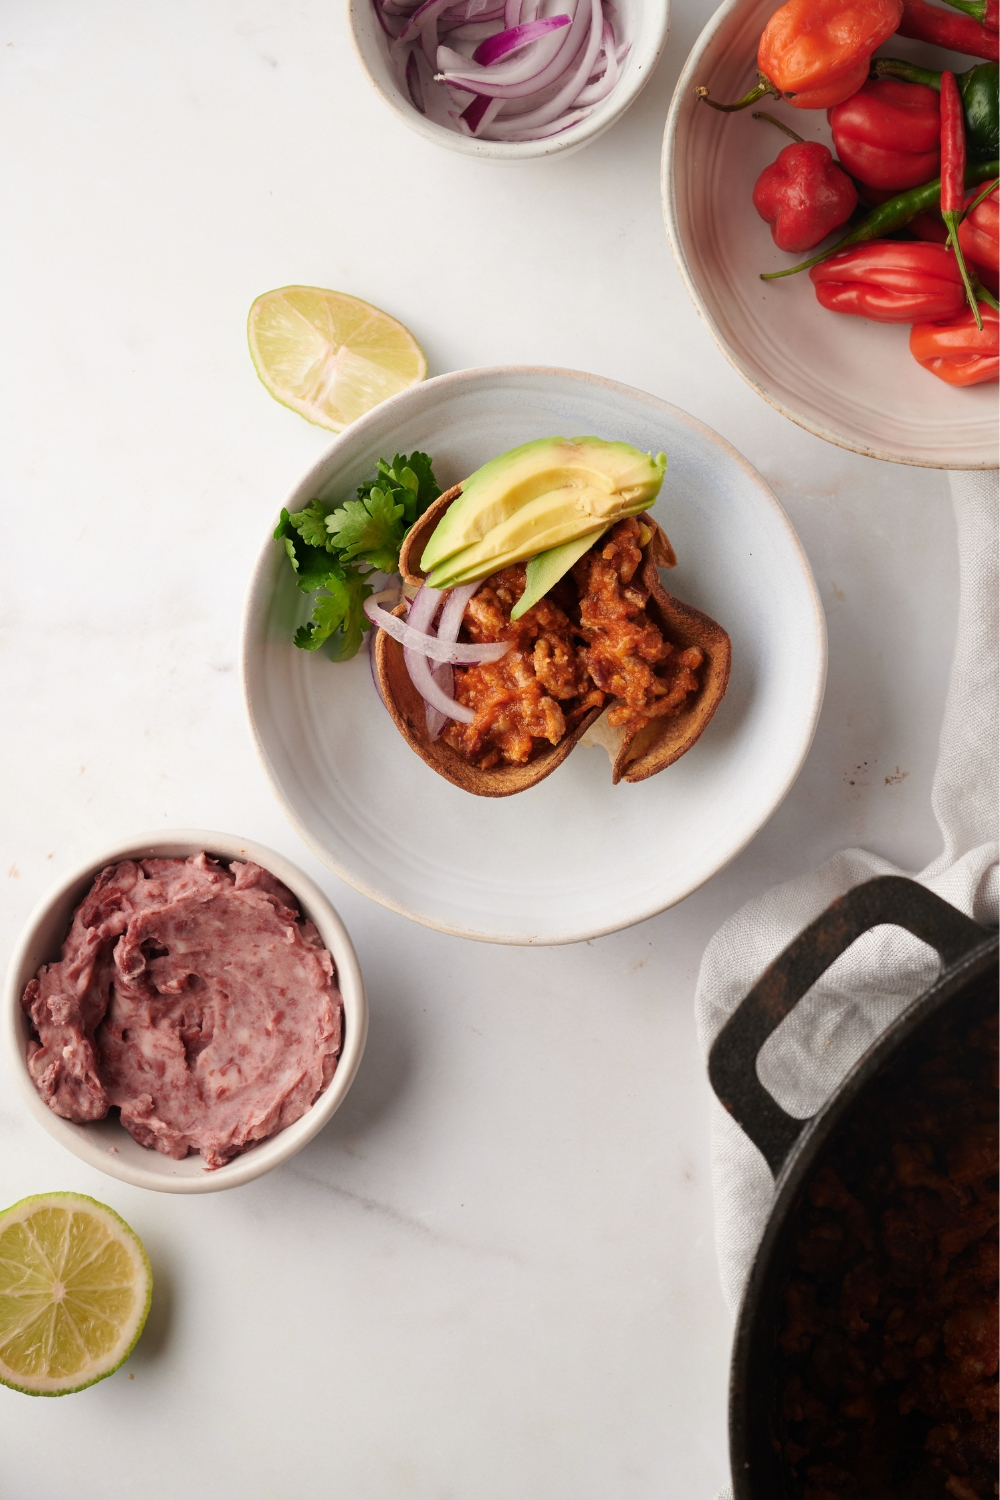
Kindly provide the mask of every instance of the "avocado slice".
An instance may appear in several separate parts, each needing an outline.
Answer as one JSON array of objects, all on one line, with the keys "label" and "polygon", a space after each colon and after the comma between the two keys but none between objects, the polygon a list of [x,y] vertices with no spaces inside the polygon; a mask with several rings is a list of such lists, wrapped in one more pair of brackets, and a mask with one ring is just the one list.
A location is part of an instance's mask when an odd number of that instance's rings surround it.
[{"label": "avocado slice", "polygon": [[526,569],[526,585],[524,593],[511,610],[511,620],[517,619],[544,596],[604,533],[607,528],[603,527],[574,540],[538,554],[528,561]]},{"label": "avocado slice", "polygon": [[648,508],[660,490],[666,465],[666,455],[646,455],[628,444],[593,437],[565,438],[536,439],[490,461],[463,482],[461,496],[450,506],[424,549],[420,564],[432,587],[451,587],[536,555]]}]

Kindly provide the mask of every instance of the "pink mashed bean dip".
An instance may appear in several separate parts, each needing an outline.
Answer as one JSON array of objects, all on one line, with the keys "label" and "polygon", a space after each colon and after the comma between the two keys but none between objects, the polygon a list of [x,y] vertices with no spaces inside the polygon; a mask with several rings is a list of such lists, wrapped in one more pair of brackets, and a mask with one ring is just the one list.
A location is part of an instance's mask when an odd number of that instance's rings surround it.
[{"label": "pink mashed bean dip", "polygon": [[76,911],[59,962],[43,966],[21,1000],[39,1040],[28,1042],[28,1068],[39,1094],[56,1114],[77,1124],[102,1119],[111,1107],[120,1108],[121,1122],[137,1142],[179,1160],[194,1150],[213,1168],[299,1119],[331,1081],[342,1045],[343,1008],[332,961],[313,924],[301,918],[292,894],[273,876],[252,862],[222,866],[203,852],[188,858],[128,860],[103,870]]}]

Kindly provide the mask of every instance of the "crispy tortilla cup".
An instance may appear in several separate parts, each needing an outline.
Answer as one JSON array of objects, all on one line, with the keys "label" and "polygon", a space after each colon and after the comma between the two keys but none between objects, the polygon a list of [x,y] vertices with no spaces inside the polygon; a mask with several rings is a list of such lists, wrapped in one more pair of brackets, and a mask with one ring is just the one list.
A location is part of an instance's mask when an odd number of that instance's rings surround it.
[{"label": "crispy tortilla cup", "polygon": [[[626,736],[624,729],[606,726],[606,709],[595,708],[558,745],[541,748],[527,765],[501,765],[485,770],[470,763],[440,739],[431,742],[426,726],[425,703],[406,671],[402,646],[382,630],[377,634],[376,665],[383,697],[394,722],[408,744],[429,766],[457,786],[478,796],[507,797],[537,784],[556,769],[586,734],[588,742],[604,745],[612,761],[612,781],[639,782],[672,764],[696,742],[713,716],[727,689],[732,649],[727,633],[706,615],[674,598],[663,588],[656,568],[676,566],[676,557],[665,533],[647,513],[638,517],[653,533],[643,552],[640,581],[649,594],[647,612],[667,639],[682,649],[695,645],[703,650],[702,684],[692,703],[675,716],[652,720],[638,731]],[[462,491],[459,485],[443,493],[418,521],[402,544],[399,570],[409,593],[425,581],[419,563],[425,547],[445,510]]]}]

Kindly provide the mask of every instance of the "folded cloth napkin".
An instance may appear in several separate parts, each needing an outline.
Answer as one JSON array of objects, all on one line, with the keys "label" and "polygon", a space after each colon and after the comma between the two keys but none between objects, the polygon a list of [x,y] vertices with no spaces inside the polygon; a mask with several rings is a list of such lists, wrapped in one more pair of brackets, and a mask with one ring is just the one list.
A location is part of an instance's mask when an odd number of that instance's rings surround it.
[{"label": "folded cloth napkin", "polygon": [[[992,471],[950,475],[958,532],[960,592],[958,627],[931,801],[945,843],[941,854],[915,878],[981,924],[998,924],[997,761],[998,726],[997,555],[998,475]],[[866,934],[841,956],[764,1046],[757,1064],[761,1082],[789,1113],[801,1118],[814,1114],[861,1055],[902,1009],[932,982],[939,966],[936,953],[901,929],[886,926]],[[700,1040],[706,1053],[721,1027],[770,962],[835,898],[876,875],[903,873],[886,860],[859,848],[843,851],[811,875],[788,882],[747,903],[714,935],[703,957],[695,1001]],[[770,1208],[774,1184],[764,1159],[717,1101],[712,1120],[712,1162],[717,1246],[724,1296],[735,1313]]]}]

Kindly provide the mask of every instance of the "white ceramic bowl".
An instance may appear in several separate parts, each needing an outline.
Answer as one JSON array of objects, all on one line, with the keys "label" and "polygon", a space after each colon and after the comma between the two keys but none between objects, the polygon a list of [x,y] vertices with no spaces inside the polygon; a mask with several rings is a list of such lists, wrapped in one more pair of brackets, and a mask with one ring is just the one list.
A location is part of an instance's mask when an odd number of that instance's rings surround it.
[{"label": "white ceramic bowl", "polygon": [[550,777],[521,794],[501,799],[475,798],[436,775],[406,744],[377,698],[366,652],[340,665],[294,647],[291,636],[310,608],[297,588],[283,548],[267,535],[251,579],[244,614],[243,683],[250,725],[261,761],[289,818],[321,859],[356,888],[390,908],[439,930],[483,940],[526,944],[576,941],[619,929],[682,900],[735,856],[777,807],[795,778],[811,743],[825,680],[825,624],[808,563],[781,508],[754,470],[715,433],[658,398],[592,375],[562,370],[516,367],[457,372],[425,382],[378,406],[332,443],[285,500],[292,511],[316,497],[350,497],[381,455],[427,451],[442,486],[461,480],[488,459],[534,437],[591,434],[669,453],[669,469],[654,512],[675,545],[680,565],[664,578],[673,593],[719,620],[733,639],[733,667],[728,694],[702,737],[678,763],[641,784],[612,786],[608,757],[601,748],[578,747]]},{"label": "white ceramic bowl", "polygon": [[[879,459],[952,469],[997,467],[997,385],[952,388],[918,366],[908,350],[909,328],[831,313],[820,306],[807,273],[769,284],[758,279],[761,272],[781,269],[801,258],[780,253],[750,200],[756,177],[788,141],[773,126],[742,113],[728,116],[696,101],[695,88],[704,83],[720,102],[740,98],[756,79],[755,57],[760,34],[774,7],[774,0],[726,0],[702,33],[678,81],[668,117],[662,156],[662,204],[672,250],[695,305],[725,356],[757,392],[795,422],[835,444]],[[770,99],[759,106],[785,120],[805,138],[831,143],[825,112],[798,110]]]},{"label": "white ceramic bowl", "polygon": [[[205,830],[181,830],[141,835],[110,848],[64,878],[34,909],[14,950],[7,973],[3,999],[3,1030],[9,1065],[29,1113],[63,1146],[94,1168],[135,1186],[176,1193],[207,1193],[244,1184],[288,1160],[322,1129],[342,1103],[360,1064],[367,1032],[368,1012],[362,978],[352,943],[336,911],[317,885],[281,855],[251,841]],[[203,850],[224,860],[251,859],[281,880],[298,900],[303,914],[313,921],[332,956],[344,1007],[344,1046],[330,1085],[301,1119],[216,1170],[207,1170],[199,1154],[177,1161],[136,1143],[115,1117],[79,1126],[59,1117],[40,1099],[27,1070],[26,1058],[30,1027],[20,1003],[25,987],[41,965],[58,958],[75,909],[101,870],[123,859],[150,857],[185,857]]]},{"label": "white ceramic bowl", "polygon": [[390,57],[388,39],[378,21],[371,0],[348,0],[348,19],[356,54],[372,87],[398,118],[428,141],[464,155],[488,161],[512,163],[571,153],[584,147],[608,130],[630,107],[650,77],[665,45],[669,18],[669,0],[618,0],[616,8],[621,18],[624,38],[632,45],[622,65],[622,76],[607,98],[598,103],[590,116],[555,137],[525,142],[503,142],[475,139],[416,111]]}]

